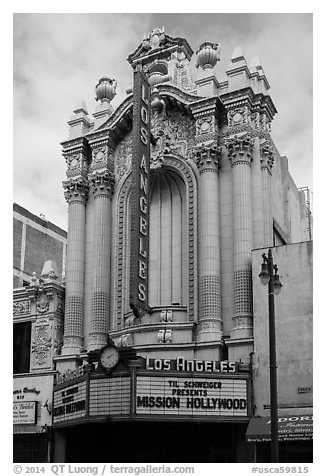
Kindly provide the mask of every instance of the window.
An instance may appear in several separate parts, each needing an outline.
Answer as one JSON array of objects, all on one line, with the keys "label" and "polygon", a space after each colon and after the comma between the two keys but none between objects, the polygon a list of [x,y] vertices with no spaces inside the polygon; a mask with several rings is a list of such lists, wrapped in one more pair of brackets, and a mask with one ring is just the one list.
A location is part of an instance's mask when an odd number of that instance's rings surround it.
[{"label": "window", "polygon": [[14,324],[13,331],[13,370],[14,374],[19,373],[28,373],[30,370],[30,359],[31,337],[31,322],[20,323]]}]

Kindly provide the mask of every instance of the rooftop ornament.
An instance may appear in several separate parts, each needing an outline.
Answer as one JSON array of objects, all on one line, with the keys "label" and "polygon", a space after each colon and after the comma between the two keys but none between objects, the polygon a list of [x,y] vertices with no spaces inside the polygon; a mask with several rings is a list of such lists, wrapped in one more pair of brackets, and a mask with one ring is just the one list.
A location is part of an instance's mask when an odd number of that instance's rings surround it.
[{"label": "rooftop ornament", "polygon": [[99,81],[95,88],[96,98],[95,96],[96,101],[107,102],[109,103],[114,98],[116,94],[116,90],[117,82],[115,79],[111,79],[106,77],[102,77]]},{"label": "rooftop ornament", "polygon": [[196,53],[197,60],[196,67],[200,67],[204,70],[212,69],[220,59],[220,45],[217,43],[207,42],[203,42],[200,46]]}]

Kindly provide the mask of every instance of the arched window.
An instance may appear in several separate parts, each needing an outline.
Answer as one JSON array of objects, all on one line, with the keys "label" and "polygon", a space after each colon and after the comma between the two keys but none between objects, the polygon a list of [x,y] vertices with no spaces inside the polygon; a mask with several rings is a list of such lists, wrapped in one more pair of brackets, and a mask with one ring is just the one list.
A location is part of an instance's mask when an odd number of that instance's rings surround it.
[{"label": "arched window", "polygon": [[186,305],[186,270],[187,244],[186,229],[187,225],[186,214],[186,191],[184,182],[175,171],[163,168],[152,171],[151,182],[150,221],[149,248],[149,303],[151,307],[175,305]]},{"label": "arched window", "polygon": [[[197,232],[195,224],[197,223],[196,198],[196,178],[190,166],[183,161],[172,157],[165,157],[165,163],[162,167],[151,170],[149,199],[150,203],[149,248],[149,306],[154,307],[162,307],[174,305],[179,305],[187,308],[188,320],[194,320],[197,312]],[[113,290],[113,304],[111,328],[117,330],[125,327],[125,318],[133,314],[129,306],[130,247],[130,205],[131,175],[129,174],[119,188],[117,196],[116,209],[117,226],[115,236],[115,263],[112,276]]]}]

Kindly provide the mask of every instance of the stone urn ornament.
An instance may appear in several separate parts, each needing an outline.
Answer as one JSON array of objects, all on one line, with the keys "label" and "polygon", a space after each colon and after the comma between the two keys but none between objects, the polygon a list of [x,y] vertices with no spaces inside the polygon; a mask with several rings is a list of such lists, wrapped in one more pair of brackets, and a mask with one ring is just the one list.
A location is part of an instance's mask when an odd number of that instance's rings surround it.
[{"label": "stone urn ornament", "polygon": [[196,60],[197,58],[196,66],[197,68],[201,67],[204,70],[212,69],[220,59],[220,45],[217,43],[207,42],[203,42],[200,46],[196,53]]}]

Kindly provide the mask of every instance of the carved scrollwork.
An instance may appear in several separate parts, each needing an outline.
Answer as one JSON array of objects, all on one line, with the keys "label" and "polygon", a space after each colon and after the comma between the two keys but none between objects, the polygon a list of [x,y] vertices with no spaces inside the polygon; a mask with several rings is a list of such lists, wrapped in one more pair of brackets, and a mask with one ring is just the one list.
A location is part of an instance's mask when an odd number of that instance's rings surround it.
[{"label": "carved scrollwork", "polygon": [[13,315],[16,316],[28,314],[30,314],[31,310],[30,309],[30,301],[28,300],[25,300],[23,301],[14,302],[13,305]]},{"label": "carved scrollwork", "polygon": [[120,181],[121,177],[130,171],[132,162],[132,134],[130,134],[117,146],[114,156],[114,162],[115,178],[117,183]]},{"label": "carved scrollwork", "polygon": [[187,116],[180,113],[172,112],[165,116],[161,113],[161,122],[158,127],[157,142],[151,149],[151,167],[154,168],[162,164],[163,156],[167,154],[172,154],[186,157],[188,148],[192,146],[194,141],[194,125],[191,119]]},{"label": "carved scrollwork", "polygon": [[49,310],[49,300],[44,290],[40,289],[36,303],[37,310],[38,312],[43,314]]},{"label": "carved scrollwork", "polygon": [[262,168],[266,167],[270,169],[273,167],[274,161],[274,148],[272,144],[269,140],[266,140],[265,142],[261,144],[260,148],[261,154],[261,164]]},{"label": "carved scrollwork", "polygon": [[42,367],[47,366],[50,354],[51,344],[51,339],[49,331],[50,328],[49,325],[43,325],[41,326],[36,326],[35,328],[34,339],[32,343],[31,350],[33,357],[33,365],[38,367]]}]

